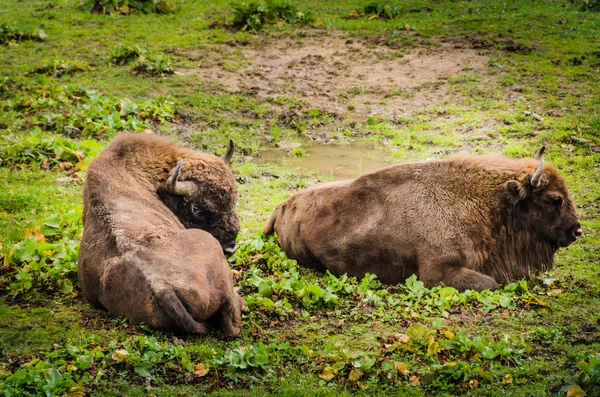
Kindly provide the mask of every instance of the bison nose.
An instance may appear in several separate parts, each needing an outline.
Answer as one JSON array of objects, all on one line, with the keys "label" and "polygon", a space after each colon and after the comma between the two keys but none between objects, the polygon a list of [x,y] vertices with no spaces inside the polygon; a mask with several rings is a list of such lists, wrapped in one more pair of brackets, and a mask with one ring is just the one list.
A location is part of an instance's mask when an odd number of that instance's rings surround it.
[{"label": "bison nose", "polygon": [[232,255],[236,250],[236,242],[234,241],[226,243],[222,246],[224,254],[228,257]]},{"label": "bison nose", "polygon": [[580,238],[583,233],[582,229],[578,223],[578,227],[575,228],[572,233],[575,239]]}]

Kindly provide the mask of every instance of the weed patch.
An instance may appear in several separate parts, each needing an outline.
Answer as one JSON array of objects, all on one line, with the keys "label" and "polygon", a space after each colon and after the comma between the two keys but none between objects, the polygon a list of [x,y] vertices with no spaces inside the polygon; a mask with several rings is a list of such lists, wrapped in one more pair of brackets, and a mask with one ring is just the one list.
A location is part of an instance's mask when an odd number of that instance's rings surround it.
[{"label": "weed patch", "polygon": [[4,23],[0,23],[0,44],[6,44],[12,42],[19,42],[29,40],[41,41],[47,39],[47,34],[41,29],[33,28],[20,25],[14,25],[10,26]]},{"label": "weed patch", "polygon": [[56,77],[60,77],[64,75],[70,75],[79,72],[93,70],[90,66],[80,62],[74,61],[69,61],[58,59],[53,60],[44,62],[41,66],[36,67],[28,74],[32,75],[39,74],[44,74],[50,76]]},{"label": "weed patch", "polygon": [[163,76],[167,74],[174,74],[173,63],[169,56],[160,54],[156,55],[151,55],[143,56],[139,57],[137,63],[134,68],[134,72],[137,74],[142,74],[154,76]]},{"label": "weed patch", "polygon": [[105,147],[95,140],[84,140],[77,142],[72,141],[60,136],[42,133],[39,129],[34,129],[30,135],[12,135],[0,136],[0,166],[14,168],[19,165],[23,165],[31,167],[38,167],[43,170],[57,169],[70,172],[81,181],[92,157],[94,157]]},{"label": "weed patch", "polygon": [[352,11],[349,16],[349,19],[356,19],[361,17],[365,17],[369,20],[378,19],[387,20],[391,20],[397,17],[401,14],[401,9],[397,6],[393,5],[386,1],[378,1],[376,2],[372,2],[368,4],[362,9],[357,9]]},{"label": "weed patch", "polygon": [[316,16],[310,11],[300,11],[297,5],[288,1],[266,0],[265,2],[235,3],[232,6],[234,13],[234,18],[232,23],[232,27],[241,30],[258,31],[269,25],[280,24],[289,24],[310,25],[316,21]]},{"label": "weed patch", "polygon": [[176,8],[175,4],[165,0],[85,0],[81,5],[83,9],[89,12],[104,14],[129,14],[135,11],[140,11],[144,13],[156,13],[169,14],[174,13]]},{"label": "weed patch", "polygon": [[160,96],[141,102],[136,103],[126,98],[120,98],[102,94],[86,86],[64,86],[56,85],[51,82],[34,78],[30,81],[18,83],[10,81],[5,82],[5,86],[12,86],[17,89],[10,92],[11,97],[4,102],[3,109],[18,112],[20,117],[27,125],[70,136],[97,137],[113,136],[117,131],[140,131],[153,128],[153,124],[157,124],[170,120],[174,117],[173,103],[170,98]]},{"label": "weed patch", "polygon": [[12,296],[22,298],[29,294],[41,292],[46,293],[60,292],[64,294],[71,294],[78,284],[77,273],[77,260],[82,229],[81,218],[82,207],[77,208],[65,214],[55,214],[43,220],[40,226],[33,229],[27,229],[24,239],[16,244],[3,257],[4,267],[0,281],[0,285],[9,284],[8,287]]},{"label": "weed patch", "polygon": [[450,312],[476,310],[487,312],[498,309],[513,310],[517,308],[536,307],[544,307],[548,304],[531,292],[526,281],[510,284],[497,291],[467,291],[460,293],[452,287],[437,287],[429,289],[413,275],[407,279],[405,283],[390,287],[383,286],[374,275],[367,275],[361,280],[345,275],[337,277],[330,273],[314,282],[302,274],[294,261],[288,259],[280,249],[273,237],[257,237],[240,243],[237,266],[242,268],[247,278],[241,282],[252,290],[246,299],[250,307],[278,317],[282,319],[304,310],[314,310],[322,307],[343,309],[352,318],[376,318],[388,322],[396,322],[403,318],[427,318],[433,316],[450,317]]},{"label": "weed patch", "polygon": [[138,60],[139,58],[144,56],[148,52],[144,49],[143,49],[136,45],[134,46],[127,46],[120,44],[114,48],[112,53],[109,58],[109,62],[112,64],[121,66]]}]

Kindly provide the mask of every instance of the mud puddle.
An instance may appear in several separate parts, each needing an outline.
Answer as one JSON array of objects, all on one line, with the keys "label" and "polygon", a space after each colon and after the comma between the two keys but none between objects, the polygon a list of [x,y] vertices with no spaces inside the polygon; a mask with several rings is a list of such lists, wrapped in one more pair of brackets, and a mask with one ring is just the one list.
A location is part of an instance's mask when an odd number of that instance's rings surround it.
[{"label": "mud puddle", "polygon": [[335,180],[351,179],[387,166],[391,165],[392,161],[390,153],[380,150],[376,150],[370,145],[354,145],[341,146],[329,145],[319,145],[301,146],[305,153],[301,158],[288,155],[288,150],[281,148],[270,148],[262,150],[260,156],[253,158],[257,164],[278,164],[296,171],[300,174],[317,174],[331,177]]}]

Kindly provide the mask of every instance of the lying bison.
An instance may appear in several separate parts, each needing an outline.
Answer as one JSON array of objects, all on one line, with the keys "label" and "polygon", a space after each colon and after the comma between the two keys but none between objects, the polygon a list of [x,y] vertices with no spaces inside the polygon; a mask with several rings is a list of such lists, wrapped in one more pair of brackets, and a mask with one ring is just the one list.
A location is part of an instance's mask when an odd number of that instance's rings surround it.
[{"label": "lying bison", "polygon": [[241,309],[246,305],[234,289],[231,271],[224,254],[233,252],[240,223],[235,212],[236,193],[234,177],[227,163],[233,152],[233,142],[224,158],[192,151],[165,137],[141,134],[124,134],[117,137],[89,166],[84,187],[84,230],[78,263],[80,284],[84,297],[93,305],[127,317],[134,323],[143,322],[156,329],[190,333],[205,333],[208,320],[216,319],[227,338],[237,336],[241,330]]},{"label": "lying bison", "polygon": [[368,272],[375,274],[385,283],[396,284],[415,274],[430,287],[443,283],[461,290],[471,289],[480,290],[498,288],[497,282],[510,282],[553,267],[555,250],[575,241],[582,233],[575,211],[575,205],[562,178],[553,166],[544,166],[543,147],[536,154],[535,159],[514,160],[497,157],[457,157],[445,160],[406,163],[388,167],[353,180],[322,184],[298,193],[279,205],[263,230],[264,234],[276,233],[283,251],[303,265],[322,270],[328,269],[335,275],[346,273],[360,278]]}]

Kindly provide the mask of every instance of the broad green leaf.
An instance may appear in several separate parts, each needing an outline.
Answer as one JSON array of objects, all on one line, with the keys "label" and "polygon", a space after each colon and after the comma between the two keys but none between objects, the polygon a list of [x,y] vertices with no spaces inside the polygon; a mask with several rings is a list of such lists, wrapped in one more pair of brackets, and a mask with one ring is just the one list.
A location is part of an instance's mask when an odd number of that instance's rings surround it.
[{"label": "broad green leaf", "polygon": [[51,389],[52,388],[56,385],[56,383],[60,381],[62,378],[62,376],[58,370],[54,368],[49,368],[47,371],[46,376],[46,380]]},{"label": "broad green leaf", "polygon": [[58,215],[54,215],[50,217],[45,219],[43,225],[48,227],[56,229],[60,227],[61,223],[61,219]]},{"label": "broad green leaf", "polygon": [[138,375],[142,377],[146,377],[147,378],[152,376],[150,371],[151,369],[151,365],[147,363],[146,364],[138,366],[134,366],[134,372]]},{"label": "broad green leaf", "polygon": [[91,367],[93,362],[93,360],[92,356],[88,354],[84,354],[77,357],[76,362],[77,366],[81,369],[87,369]]},{"label": "broad green leaf", "polygon": [[508,295],[502,295],[499,300],[499,303],[501,307],[505,308],[509,308],[512,304],[512,298]]},{"label": "broad green leaf", "polygon": [[73,285],[70,279],[64,279],[59,282],[59,288],[62,293],[67,294],[71,293],[73,290]]},{"label": "broad green leaf", "polygon": [[333,366],[333,367],[336,371],[340,371],[341,370],[345,367],[346,363],[343,361],[337,361]]},{"label": "broad green leaf", "polygon": [[259,285],[258,286],[258,291],[261,296],[266,297],[271,297],[273,294],[273,290],[270,284],[266,281],[261,281]]}]

